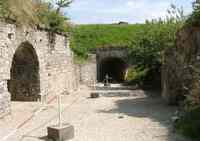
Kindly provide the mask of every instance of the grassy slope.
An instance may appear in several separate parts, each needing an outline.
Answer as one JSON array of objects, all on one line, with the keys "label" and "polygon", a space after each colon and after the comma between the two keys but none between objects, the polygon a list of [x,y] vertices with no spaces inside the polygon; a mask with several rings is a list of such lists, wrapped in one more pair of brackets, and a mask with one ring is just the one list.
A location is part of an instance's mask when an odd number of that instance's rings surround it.
[{"label": "grassy slope", "polygon": [[73,27],[72,34],[73,35],[72,38],[73,38],[72,47],[78,55],[84,56],[86,55],[88,51],[90,51],[95,48],[100,47],[108,47],[112,46],[121,47],[125,47],[130,46],[132,41],[141,28],[144,28],[144,25],[140,25],[135,24],[137,25],[79,25],[74,28]]},{"label": "grassy slope", "polygon": [[161,24],[157,23],[159,24],[144,24],[122,25],[111,25],[113,24],[107,25],[109,24],[101,25],[103,24],[95,25],[78,25],[73,28],[71,34],[72,32],[72,42],[71,44],[74,51],[77,55],[83,57],[87,57],[87,54],[93,49],[100,47],[134,47],[135,44],[143,38],[148,38],[148,40],[150,40],[154,41],[159,40],[158,43],[163,40],[163,42],[170,42],[168,38],[168,31],[169,33],[170,34],[175,32],[173,32],[169,30],[174,30],[174,24]]}]

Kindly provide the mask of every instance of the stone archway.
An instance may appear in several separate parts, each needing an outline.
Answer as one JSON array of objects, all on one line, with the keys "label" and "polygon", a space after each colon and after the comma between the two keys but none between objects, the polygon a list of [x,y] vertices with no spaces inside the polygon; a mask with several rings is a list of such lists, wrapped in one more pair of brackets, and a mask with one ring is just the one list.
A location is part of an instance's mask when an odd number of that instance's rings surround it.
[{"label": "stone archway", "polygon": [[10,77],[11,77],[10,81],[8,83],[8,89],[11,94],[11,100],[16,101],[37,101],[40,97],[40,87],[39,68],[39,63],[37,55],[35,50],[32,45],[27,42],[24,42],[19,46],[15,52],[12,62],[12,66],[10,71],[11,75]]},{"label": "stone archway", "polygon": [[105,78],[105,75],[108,74],[111,78],[110,82],[115,83],[123,83],[125,81],[126,71],[128,67],[127,63],[122,59],[121,58],[113,57],[109,57],[104,59],[99,62],[98,79],[99,82],[103,82]]}]

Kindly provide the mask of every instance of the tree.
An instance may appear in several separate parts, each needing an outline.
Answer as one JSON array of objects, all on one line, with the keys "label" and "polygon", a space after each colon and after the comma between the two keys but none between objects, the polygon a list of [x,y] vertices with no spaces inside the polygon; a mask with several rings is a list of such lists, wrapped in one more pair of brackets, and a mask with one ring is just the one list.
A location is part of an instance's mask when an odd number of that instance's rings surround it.
[{"label": "tree", "polygon": [[61,9],[62,8],[70,7],[68,6],[74,1],[72,0],[56,0],[56,4],[58,7],[56,11],[58,12],[56,13],[59,13]]},{"label": "tree", "polygon": [[[68,0],[62,0],[54,1],[52,0],[44,2],[44,0],[38,5],[38,10],[37,14],[40,21],[40,24],[48,29],[53,32],[64,32],[68,31],[69,27],[68,18],[61,13],[60,10],[62,8],[69,5],[70,4]],[[55,6],[55,1],[57,6],[58,5],[59,5],[56,9]]]},{"label": "tree", "polygon": [[200,23],[200,0],[196,0],[193,4],[193,12],[190,16],[187,21],[187,24],[198,25],[199,27]]},{"label": "tree", "polygon": [[193,4],[194,13],[199,13],[200,11],[200,0],[196,0]]}]

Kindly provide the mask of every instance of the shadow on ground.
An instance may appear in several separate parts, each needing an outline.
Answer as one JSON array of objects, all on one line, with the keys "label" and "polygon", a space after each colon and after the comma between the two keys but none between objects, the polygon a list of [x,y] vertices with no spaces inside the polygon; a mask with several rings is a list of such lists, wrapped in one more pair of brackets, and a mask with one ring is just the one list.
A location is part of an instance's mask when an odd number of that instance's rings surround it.
[{"label": "shadow on ground", "polygon": [[[171,118],[173,117],[175,112],[177,109],[177,107],[171,106],[169,106],[164,102],[159,94],[157,94],[150,92],[144,92],[145,96],[139,97],[129,97],[117,100],[115,103],[116,107],[114,109],[106,110],[98,110],[97,113],[116,114],[116,113],[124,115],[122,114],[124,114],[130,117],[139,118],[148,118],[152,120],[154,122],[158,122],[161,126],[162,127],[166,127],[169,131],[169,133],[164,141],[184,141],[181,136],[176,135],[173,133],[172,122]],[[117,95],[116,98],[118,97]]]},{"label": "shadow on ground", "polygon": [[41,137],[28,135],[25,135],[19,140],[22,141],[26,139],[34,139],[32,140],[38,139],[42,141],[52,141],[52,139],[50,139],[46,136]]},{"label": "shadow on ground", "polygon": [[162,99],[158,97],[146,97],[144,98],[134,98],[130,99],[130,98],[116,101],[117,108],[108,110],[100,110],[97,112],[106,113],[122,113],[126,115],[135,117],[144,118],[148,118],[146,117],[153,119],[153,120],[161,122],[162,123],[167,121],[165,120],[169,120],[172,117],[174,113],[176,108],[174,107],[169,107],[165,105],[164,101],[160,100]]}]

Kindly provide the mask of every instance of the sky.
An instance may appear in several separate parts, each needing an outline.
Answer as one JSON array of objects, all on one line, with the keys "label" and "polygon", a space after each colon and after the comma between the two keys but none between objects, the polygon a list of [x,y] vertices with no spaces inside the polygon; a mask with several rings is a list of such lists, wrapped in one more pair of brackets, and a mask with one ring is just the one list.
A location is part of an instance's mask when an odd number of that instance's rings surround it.
[{"label": "sky", "polygon": [[70,18],[73,23],[80,24],[93,24],[102,23],[100,24],[109,23],[116,23],[120,21],[123,21],[131,23],[143,23],[146,19],[150,20],[154,18],[165,17],[167,9],[169,9],[171,3],[175,4],[178,8],[179,7],[183,6],[185,14],[190,14],[192,10],[192,2],[195,0],[74,0],[70,7],[65,10],[64,11],[66,16],[70,17]]}]

